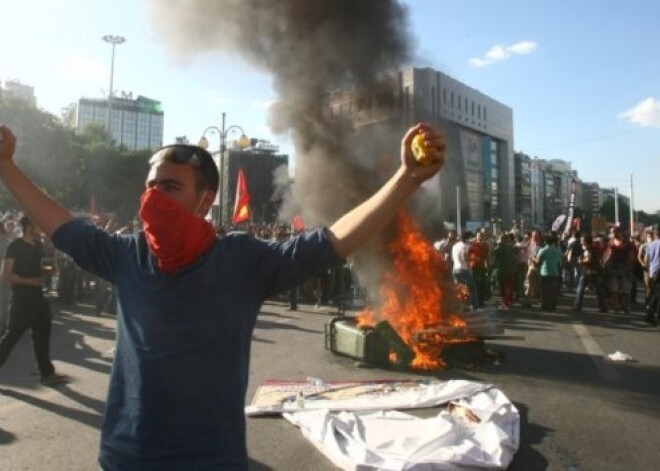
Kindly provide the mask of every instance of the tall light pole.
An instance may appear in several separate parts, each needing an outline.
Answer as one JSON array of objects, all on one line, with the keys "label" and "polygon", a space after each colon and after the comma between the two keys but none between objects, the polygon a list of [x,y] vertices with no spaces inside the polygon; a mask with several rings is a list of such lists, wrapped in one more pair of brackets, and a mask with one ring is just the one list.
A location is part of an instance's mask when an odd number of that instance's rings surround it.
[{"label": "tall light pole", "polygon": [[106,35],[102,37],[103,41],[104,41],[112,45],[111,65],[110,72],[110,81],[108,97],[108,109],[107,126],[108,140],[109,144],[112,140],[111,121],[112,108],[113,86],[114,69],[115,47],[125,42],[127,40],[124,37],[115,35]]},{"label": "tall light pole", "polygon": [[237,142],[238,147],[242,149],[249,147],[250,141],[243,128],[237,125],[232,125],[226,128],[226,113],[222,111],[222,118],[221,127],[213,126],[207,127],[204,132],[198,143],[199,146],[208,150],[209,142],[205,135],[209,132],[212,133],[217,133],[220,139],[219,160],[219,185],[218,192],[216,196],[216,203],[218,207],[218,215],[213,215],[214,224],[223,224],[225,221],[225,187],[224,183],[225,177],[224,173],[225,163],[225,159],[227,148],[227,137],[229,133],[236,130],[240,132],[241,134]]}]

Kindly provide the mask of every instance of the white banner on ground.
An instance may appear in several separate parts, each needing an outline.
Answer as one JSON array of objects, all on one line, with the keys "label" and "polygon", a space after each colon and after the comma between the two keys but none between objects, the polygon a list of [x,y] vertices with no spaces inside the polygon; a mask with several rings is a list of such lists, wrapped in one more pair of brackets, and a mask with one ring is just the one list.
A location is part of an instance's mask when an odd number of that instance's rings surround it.
[{"label": "white banner on ground", "polygon": [[[286,419],[299,427],[306,438],[335,464],[345,470],[357,471],[450,470],[482,468],[504,469],[508,466],[519,447],[520,421],[518,410],[501,391],[491,385],[466,380],[434,381],[415,380],[405,381],[380,380],[322,384],[270,380],[260,386],[252,405],[245,408],[248,415],[262,415],[282,413]],[[393,409],[431,408],[443,405],[435,416],[423,419]]]}]

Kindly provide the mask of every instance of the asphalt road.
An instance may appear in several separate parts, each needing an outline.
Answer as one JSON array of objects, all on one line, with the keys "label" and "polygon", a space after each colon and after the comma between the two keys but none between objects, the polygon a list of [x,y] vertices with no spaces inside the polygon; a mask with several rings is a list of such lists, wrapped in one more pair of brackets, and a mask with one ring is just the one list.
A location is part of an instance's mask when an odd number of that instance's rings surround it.
[{"label": "asphalt road", "polygon": [[[660,421],[660,332],[644,323],[641,311],[630,314],[599,314],[590,298],[582,315],[569,311],[570,294],[565,295],[556,313],[545,313],[535,309],[516,308],[499,314],[506,324],[506,334],[524,336],[524,340],[488,341],[487,347],[502,356],[500,360],[470,370],[454,369],[429,374],[438,379],[462,378],[494,384],[514,402],[521,414],[521,446],[509,470],[657,470],[660,452],[657,440]],[[38,384],[29,336],[25,335],[0,373],[0,471],[96,470],[99,430],[111,361],[108,353],[113,345],[115,319],[111,316],[95,317],[90,305],[67,306],[54,303],[55,322],[52,340],[53,357],[58,370],[72,377],[69,383],[47,388]],[[248,403],[260,382],[266,379],[303,379],[313,375],[328,380],[359,380],[393,378],[429,378],[428,374],[361,367],[351,359],[334,355],[324,348],[324,325],[336,314],[332,309],[301,305],[300,311],[287,311],[284,304],[274,302],[265,304],[254,334]],[[252,470],[333,470],[337,469],[304,438],[298,429],[282,418],[248,418],[248,445]],[[608,360],[605,355],[618,351],[632,355],[633,362],[618,363]],[[418,411],[421,416],[433,411]]]}]

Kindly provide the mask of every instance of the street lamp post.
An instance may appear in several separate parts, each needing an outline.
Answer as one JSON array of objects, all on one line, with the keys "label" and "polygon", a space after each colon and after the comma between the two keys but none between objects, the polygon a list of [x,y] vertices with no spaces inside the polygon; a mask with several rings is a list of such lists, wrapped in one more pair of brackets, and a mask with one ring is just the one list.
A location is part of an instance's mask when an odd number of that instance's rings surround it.
[{"label": "street lamp post", "polygon": [[218,209],[218,215],[213,214],[214,223],[218,223],[223,224],[225,220],[225,194],[224,196],[225,187],[224,183],[225,177],[224,173],[225,163],[225,159],[227,148],[227,136],[232,131],[238,130],[241,134],[237,142],[239,148],[244,149],[250,145],[250,141],[242,127],[236,125],[232,125],[226,128],[226,113],[222,111],[222,117],[221,128],[214,126],[207,127],[204,132],[198,143],[199,146],[205,149],[209,148],[209,142],[205,135],[209,132],[218,134],[220,140],[219,159],[219,186],[216,198]]},{"label": "street lamp post", "polygon": [[112,140],[111,121],[112,108],[113,86],[114,69],[115,47],[125,42],[126,40],[123,36],[110,35],[106,35],[102,37],[103,41],[104,41],[112,45],[111,65],[110,72],[110,81],[108,97],[108,109],[107,126],[108,140],[109,144]]}]

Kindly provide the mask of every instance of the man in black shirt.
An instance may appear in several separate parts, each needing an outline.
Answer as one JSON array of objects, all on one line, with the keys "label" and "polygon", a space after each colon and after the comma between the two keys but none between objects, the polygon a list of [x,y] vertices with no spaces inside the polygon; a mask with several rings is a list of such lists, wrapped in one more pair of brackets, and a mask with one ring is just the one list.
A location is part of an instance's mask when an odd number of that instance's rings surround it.
[{"label": "man in black shirt", "polygon": [[51,313],[49,303],[43,294],[42,261],[44,250],[38,236],[39,232],[27,217],[23,217],[20,222],[24,235],[9,244],[2,265],[2,277],[11,285],[11,297],[7,330],[0,340],[0,367],[5,363],[13,347],[28,328],[32,329],[33,345],[42,384],[51,384],[64,378],[56,373],[50,358]]}]

